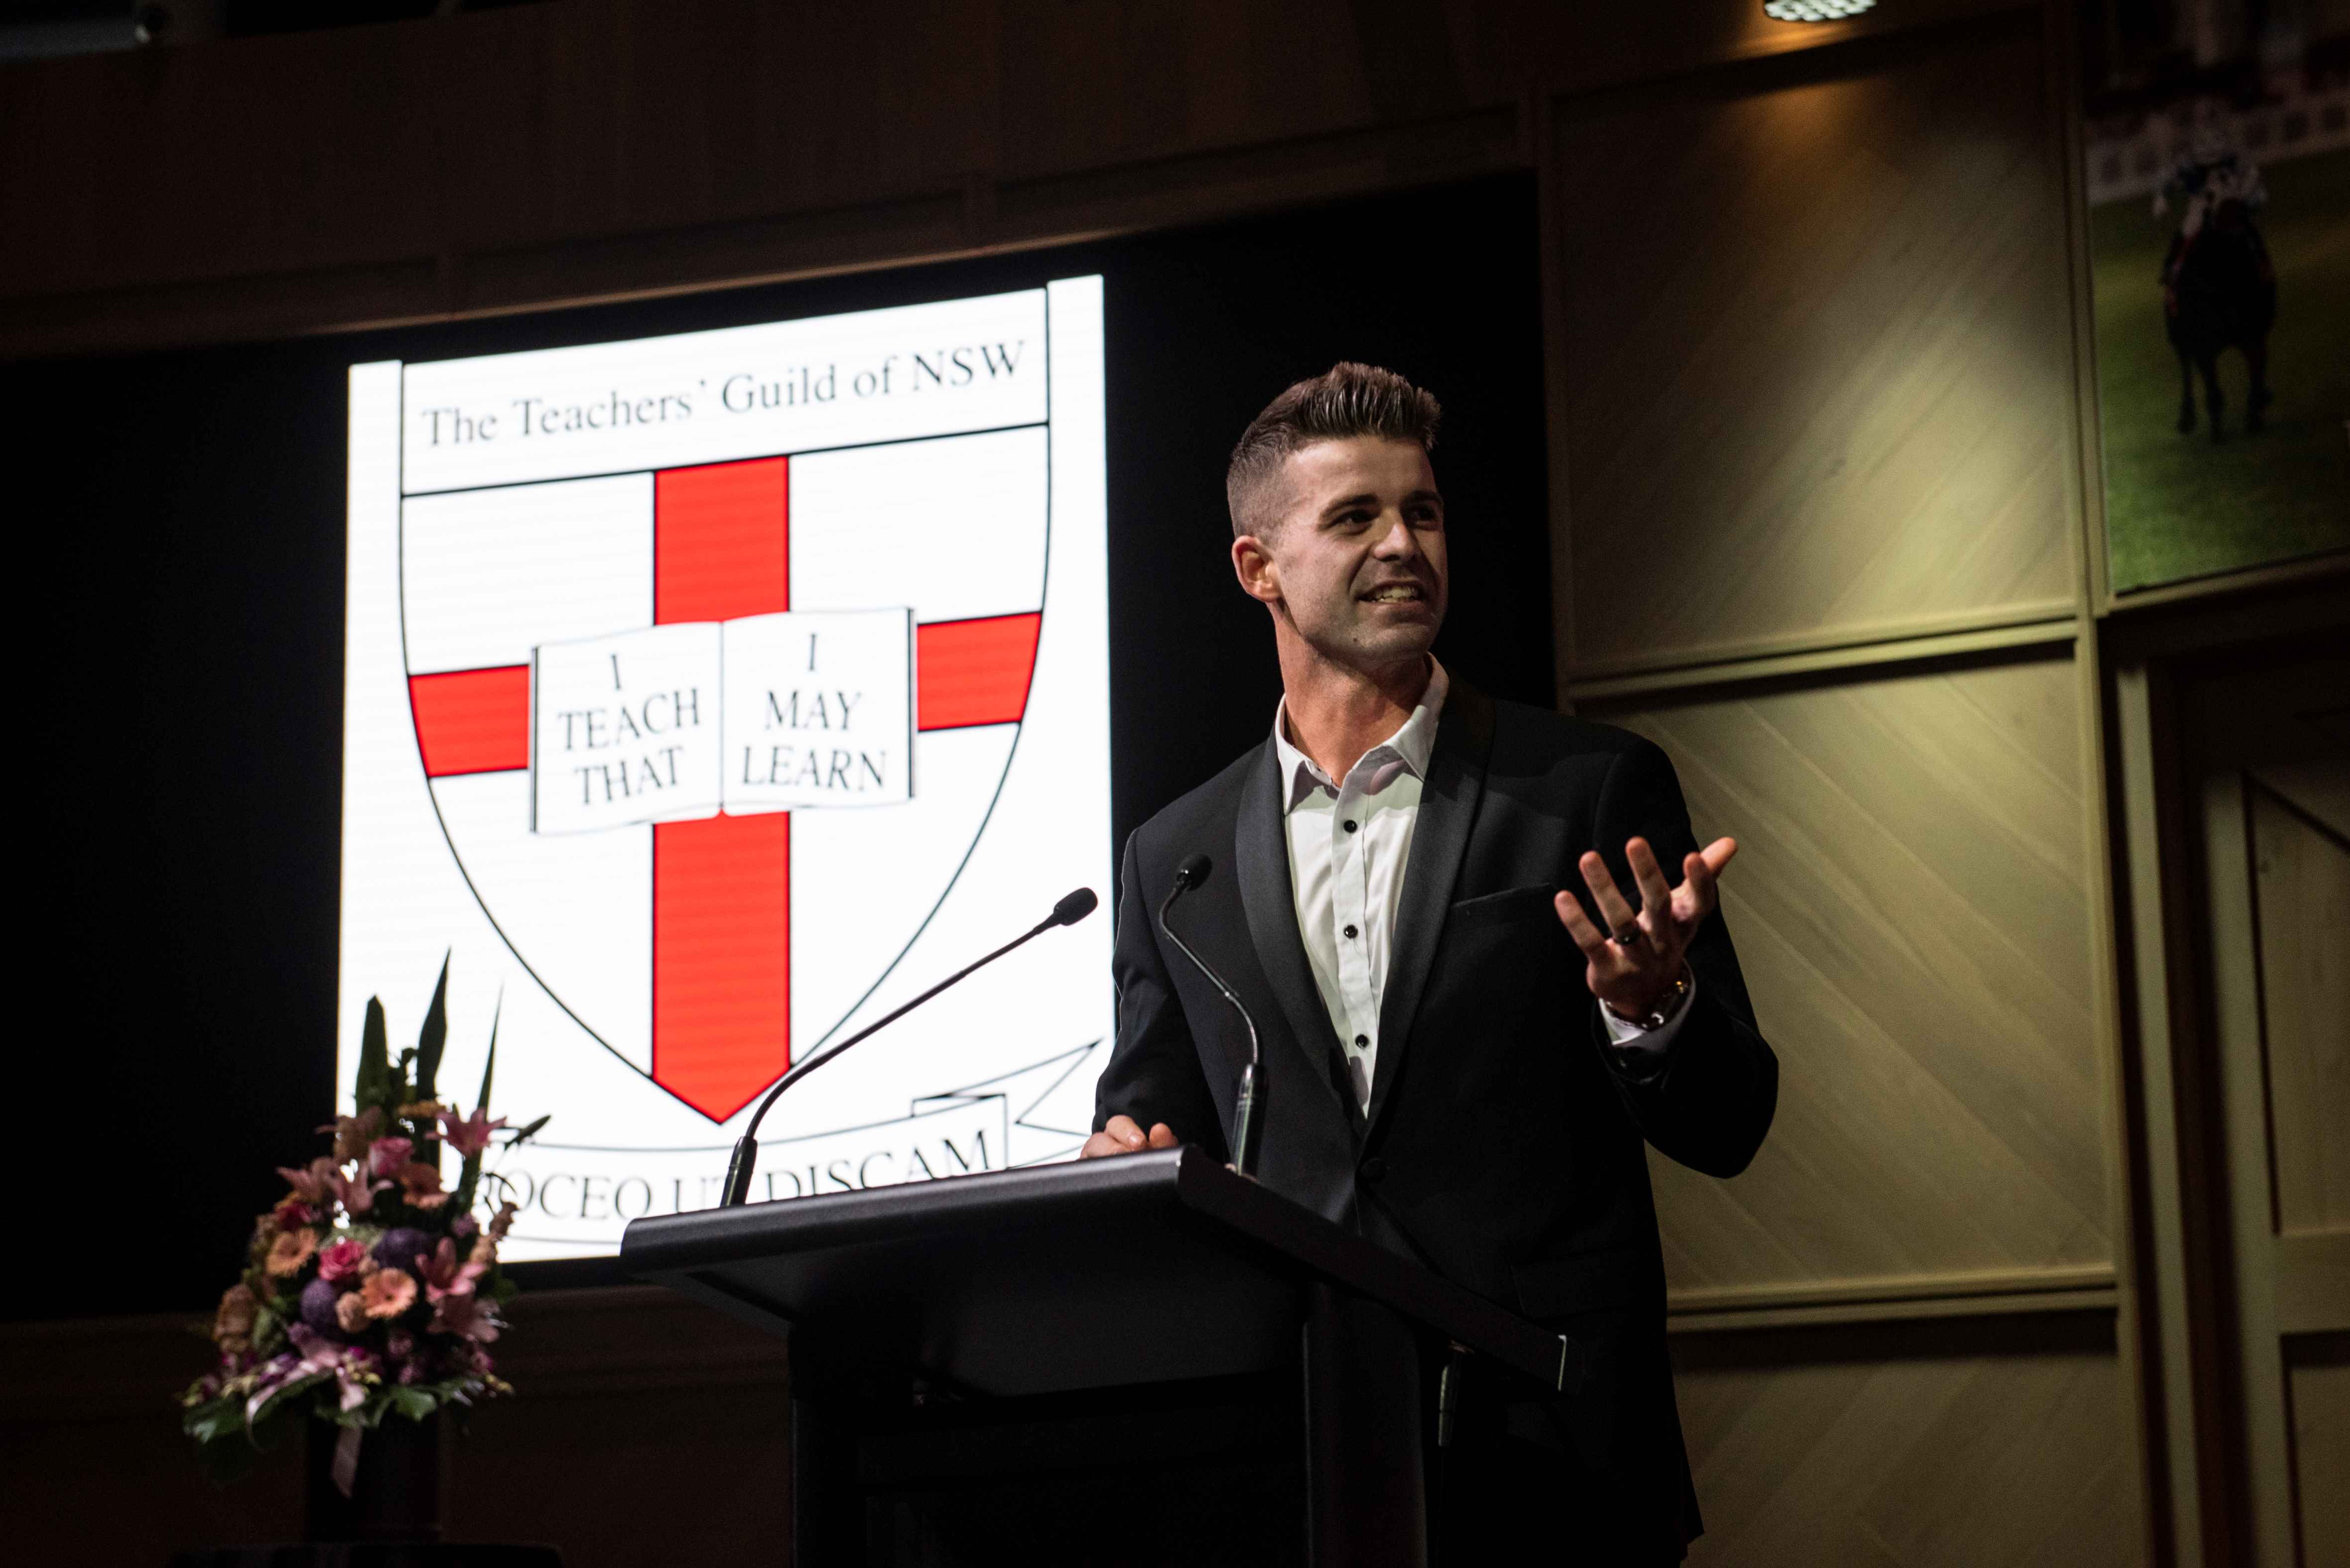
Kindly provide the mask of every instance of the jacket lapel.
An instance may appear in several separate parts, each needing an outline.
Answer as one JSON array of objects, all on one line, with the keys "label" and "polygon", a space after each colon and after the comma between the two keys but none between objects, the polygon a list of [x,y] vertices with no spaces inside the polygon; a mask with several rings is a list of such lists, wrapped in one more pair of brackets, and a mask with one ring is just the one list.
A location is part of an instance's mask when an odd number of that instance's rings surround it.
[{"label": "jacket lapel", "polygon": [[1339,1057],[1339,1044],[1312,973],[1298,929],[1284,816],[1286,796],[1276,750],[1269,740],[1260,747],[1257,765],[1250,771],[1236,819],[1233,861],[1252,940],[1263,972],[1299,1051],[1298,1064],[1341,1108],[1357,1137],[1363,1129],[1363,1116],[1349,1095],[1341,1095],[1331,1078],[1330,1063]]},{"label": "jacket lapel", "polygon": [[1482,794],[1493,733],[1494,706],[1482,693],[1456,680],[1440,722],[1409,856],[1381,1003],[1379,1040],[1367,1123],[1376,1128],[1398,1078]]}]

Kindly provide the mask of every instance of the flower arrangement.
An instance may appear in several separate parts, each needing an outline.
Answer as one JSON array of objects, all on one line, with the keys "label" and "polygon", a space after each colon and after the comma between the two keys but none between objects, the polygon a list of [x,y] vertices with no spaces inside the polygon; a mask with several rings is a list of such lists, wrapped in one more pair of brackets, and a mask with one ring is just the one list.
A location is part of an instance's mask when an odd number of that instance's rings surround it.
[{"label": "flower arrangement", "polygon": [[[505,1325],[498,1310],[516,1291],[498,1268],[497,1251],[516,1209],[484,1193],[484,1154],[496,1137],[509,1147],[536,1133],[546,1117],[516,1131],[487,1115],[497,1033],[494,1020],[479,1096],[470,1116],[439,1101],[435,1082],[446,1035],[446,961],[416,1046],[390,1059],[380,1001],[368,1002],[352,1113],[317,1129],[333,1136],[332,1154],[277,1172],[288,1181],[286,1196],[255,1222],[241,1278],[225,1292],[207,1333],[219,1350],[217,1366],[182,1393],[183,1428],[214,1473],[230,1480],[308,1415],[341,1427],[333,1475],[348,1496],[362,1436],[392,1414],[421,1422],[446,1407],[513,1391],[495,1373],[489,1347]],[[455,1188],[442,1185],[442,1146],[461,1157]]]}]

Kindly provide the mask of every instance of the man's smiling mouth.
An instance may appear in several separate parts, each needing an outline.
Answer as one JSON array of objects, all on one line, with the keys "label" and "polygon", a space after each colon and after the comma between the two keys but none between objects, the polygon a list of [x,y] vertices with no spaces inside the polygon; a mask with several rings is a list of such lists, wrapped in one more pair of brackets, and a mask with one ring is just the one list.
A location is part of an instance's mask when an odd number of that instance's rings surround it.
[{"label": "man's smiling mouth", "polygon": [[1426,595],[1418,583],[1394,583],[1381,586],[1362,596],[1367,602],[1380,603],[1424,601]]}]

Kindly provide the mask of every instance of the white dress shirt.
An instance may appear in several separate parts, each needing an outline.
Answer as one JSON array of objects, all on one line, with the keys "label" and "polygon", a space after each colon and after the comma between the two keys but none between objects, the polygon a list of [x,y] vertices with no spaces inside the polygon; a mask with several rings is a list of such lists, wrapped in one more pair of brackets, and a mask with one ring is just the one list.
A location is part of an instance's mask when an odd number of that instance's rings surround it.
[{"label": "white dress shirt", "polygon": [[[1276,711],[1274,738],[1286,790],[1285,826],[1295,909],[1303,941],[1321,997],[1346,1054],[1347,1068],[1358,1106],[1367,1110],[1378,1047],[1379,1014],[1410,845],[1450,679],[1431,657],[1431,676],[1420,702],[1398,731],[1361,757],[1339,784],[1290,742],[1284,700]],[[1669,1019],[1651,1032],[1600,1008],[1614,1044],[1627,1053],[1652,1054],[1667,1048],[1687,1012],[1686,996]]]}]

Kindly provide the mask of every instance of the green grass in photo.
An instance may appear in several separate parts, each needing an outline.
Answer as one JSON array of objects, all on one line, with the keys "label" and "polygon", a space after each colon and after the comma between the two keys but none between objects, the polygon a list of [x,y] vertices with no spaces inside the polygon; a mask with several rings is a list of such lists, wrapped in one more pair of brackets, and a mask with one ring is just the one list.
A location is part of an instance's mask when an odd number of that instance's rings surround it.
[{"label": "green grass in photo", "polygon": [[2262,432],[2244,432],[2249,375],[2242,355],[2230,349],[2220,358],[2226,440],[2211,442],[2199,379],[2197,429],[2185,436],[2177,431],[2180,366],[2167,339],[2158,278],[2172,221],[2153,219],[2146,195],[2093,207],[2090,217],[2110,577],[2116,593],[2350,547],[2350,149],[2262,166],[2270,200],[2261,223],[2278,276],[2280,306],[2270,340],[2270,381],[2276,399]]}]

